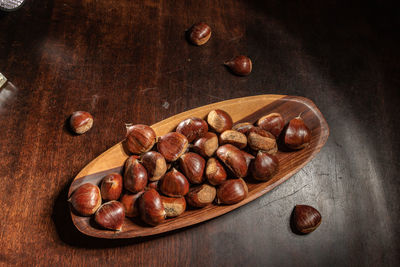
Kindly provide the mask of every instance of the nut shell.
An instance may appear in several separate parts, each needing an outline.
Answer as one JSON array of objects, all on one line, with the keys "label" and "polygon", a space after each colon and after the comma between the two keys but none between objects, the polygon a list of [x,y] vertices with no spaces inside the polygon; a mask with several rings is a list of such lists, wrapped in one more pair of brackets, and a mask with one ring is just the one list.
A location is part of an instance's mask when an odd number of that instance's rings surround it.
[{"label": "nut shell", "polygon": [[229,144],[221,146],[217,149],[216,156],[230,169],[237,178],[241,178],[246,176],[247,174],[248,168],[246,160],[241,150],[234,146]]},{"label": "nut shell", "polygon": [[135,217],[139,216],[138,201],[138,200],[140,197],[144,192],[145,191],[141,191],[141,192],[133,194],[127,193],[122,195],[120,202],[123,204],[126,218],[127,217]]},{"label": "nut shell", "polygon": [[219,143],[220,145],[229,144],[233,145],[241,149],[245,148],[247,145],[247,139],[246,135],[235,130],[227,130],[223,132],[222,132],[219,137]]},{"label": "nut shell", "polygon": [[304,234],[307,234],[314,231],[321,223],[322,219],[322,217],[318,210],[310,206],[306,205],[296,205],[294,209],[292,219],[293,217],[293,224],[296,230]]},{"label": "nut shell", "polygon": [[260,151],[252,162],[250,168],[253,178],[260,181],[267,181],[271,179],[273,175],[275,175],[278,170],[279,164],[278,158],[273,155],[263,152]]},{"label": "nut shell", "polygon": [[250,148],[257,151],[261,150],[269,153],[272,154],[276,153],[278,149],[276,141],[275,136],[268,132],[258,127],[255,127],[249,131],[248,136],[248,144]]},{"label": "nut shell", "polygon": [[167,172],[159,182],[159,188],[161,192],[165,195],[172,197],[182,197],[188,193],[189,189],[189,183],[184,175],[178,171],[174,168],[171,171]]},{"label": "nut shell", "polygon": [[190,206],[199,208],[204,207],[211,204],[214,200],[216,196],[216,190],[214,186],[203,184],[204,185],[196,186],[191,188],[186,196],[186,198],[187,202]]},{"label": "nut shell", "polygon": [[189,143],[205,135],[208,131],[208,126],[207,122],[202,119],[194,117],[193,117],[186,119],[178,124],[177,129],[176,127],[176,132],[183,134],[187,138]]},{"label": "nut shell", "polygon": [[272,113],[262,117],[258,120],[257,125],[262,129],[269,132],[275,136],[277,139],[278,137],[282,131],[285,125],[285,122],[281,114],[277,113]]},{"label": "nut shell", "polygon": [[69,122],[71,130],[72,130],[77,134],[82,134],[90,130],[93,124],[93,118],[91,114],[85,111],[75,111],[77,112],[73,112],[70,118]]},{"label": "nut shell", "polygon": [[166,214],[166,217],[170,218],[179,216],[180,215],[185,211],[186,207],[186,201],[184,197],[177,198],[161,196],[162,203],[163,203]]},{"label": "nut shell", "polygon": [[215,132],[220,133],[221,133],[232,128],[233,122],[231,116],[226,112],[222,110],[218,109],[214,110],[213,110],[209,113],[207,117],[207,121],[209,125]]},{"label": "nut shell", "polygon": [[154,151],[151,151],[144,153],[141,158],[142,165],[144,166],[147,172],[149,182],[150,181],[156,181],[160,179],[165,174],[167,170],[167,166],[165,158],[159,153]]},{"label": "nut shell", "polygon": [[254,125],[248,122],[242,122],[244,123],[239,123],[234,125],[232,128],[232,130],[235,130],[244,134],[247,135],[249,131],[250,130],[255,127]]},{"label": "nut shell", "polygon": [[248,193],[248,189],[246,183],[242,180],[244,179],[228,179],[219,186],[217,190],[217,203],[220,204],[235,204],[241,201],[247,197]]},{"label": "nut shell", "polygon": [[127,149],[132,153],[135,154],[140,154],[149,151],[154,145],[156,141],[156,134],[153,129],[149,126],[141,124],[137,124],[137,125],[130,126],[127,132],[127,136],[125,141]]},{"label": "nut shell", "polygon": [[304,122],[304,120],[300,117],[296,117],[290,121],[286,129],[284,137],[284,142],[286,146],[292,149],[301,149],[307,146],[309,143],[311,139],[311,132]]},{"label": "nut shell", "polygon": [[114,200],[118,200],[120,196],[122,191],[123,183],[122,177],[120,174],[116,173],[111,173],[104,177],[102,180],[100,188],[101,192],[101,197],[102,195],[103,200],[107,201]]},{"label": "nut shell", "polygon": [[209,158],[206,165],[205,171],[205,175],[208,181],[211,185],[218,185],[220,184],[227,179],[227,174],[224,168],[220,162],[215,158]]},{"label": "nut shell", "polygon": [[242,76],[245,76],[250,74],[252,70],[252,64],[251,59],[243,55],[239,55],[224,63],[234,74]]},{"label": "nut shell", "polygon": [[189,29],[188,33],[188,37],[191,43],[192,43],[199,46],[204,44],[210,39],[211,35],[211,30],[210,26],[203,22],[200,22],[195,24]]},{"label": "nut shell", "polygon": [[158,151],[161,153],[168,162],[176,161],[183,153],[185,153],[188,147],[188,139],[183,135],[179,133],[175,132],[170,132],[160,137],[157,146]]},{"label": "nut shell", "polygon": [[150,189],[142,194],[139,199],[139,211],[141,219],[145,222],[150,225],[155,226],[161,223],[165,220],[166,213],[160,196],[157,191],[153,189]]},{"label": "nut shell", "polygon": [[204,171],[205,167],[205,160],[199,155],[195,153],[189,152],[184,154],[180,157],[179,162],[180,169],[184,175],[189,181],[190,183],[194,184],[198,184],[202,183],[204,179],[203,176]]},{"label": "nut shell", "polygon": [[215,152],[219,146],[218,142],[218,138],[216,134],[211,132],[207,132],[204,136],[194,141],[193,150],[202,156],[208,158],[206,157],[211,157]]},{"label": "nut shell", "polygon": [[136,193],[144,190],[147,184],[148,180],[147,172],[143,165],[138,162],[137,158],[131,156],[126,160],[124,168],[125,169],[124,174],[124,188],[128,190],[133,193]]},{"label": "nut shell", "polygon": [[93,184],[89,183],[85,183],[77,188],[72,194],[69,200],[73,207],[76,212],[83,216],[89,216],[94,214],[100,206],[102,201],[99,187]]},{"label": "nut shell", "polygon": [[107,229],[113,230],[117,230],[118,231],[122,229],[122,227],[125,216],[124,206],[120,202],[113,200],[114,201],[107,202],[100,206],[98,210],[96,211],[95,215],[95,219],[96,223],[103,227]]}]

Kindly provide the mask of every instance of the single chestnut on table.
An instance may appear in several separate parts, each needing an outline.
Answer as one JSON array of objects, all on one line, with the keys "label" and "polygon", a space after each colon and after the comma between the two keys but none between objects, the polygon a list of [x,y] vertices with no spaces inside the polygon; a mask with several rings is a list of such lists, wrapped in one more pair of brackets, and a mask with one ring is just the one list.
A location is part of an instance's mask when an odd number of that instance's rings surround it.
[{"label": "single chestnut on table", "polygon": [[238,131],[234,130],[227,130],[223,132],[222,132],[219,137],[219,143],[220,145],[229,144],[233,145],[239,148],[240,149],[244,149],[247,145],[247,139],[246,135]]},{"label": "single chestnut on table", "polygon": [[77,188],[72,194],[68,201],[72,204],[74,210],[83,216],[89,216],[94,214],[100,206],[102,201],[101,195],[99,187],[93,184],[89,183],[85,183]]},{"label": "single chestnut on table", "polygon": [[194,24],[189,30],[188,29],[187,36],[191,43],[198,46],[205,44],[210,38],[211,36],[211,30],[210,26],[203,22],[201,22]]},{"label": "single chestnut on table", "polygon": [[257,125],[262,129],[269,132],[275,136],[277,139],[285,125],[285,122],[281,114],[277,113],[272,113],[262,117],[257,121]]},{"label": "single chestnut on table", "polygon": [[157,145],[158,152],[160,152],[168,162],[176,161],[183,153],[185,153],[189,145],[188,140],[183,134],[176,132],[170,132],[160,137],[158,142]]},{"label": "single chestnut on table", "polygon": [[141,156],[141,162],[147,171],[148,179],[151,182],[159,180],[166,172],[167,170],[167,166],[165,158],[160,153],[153,151],[148,151]]},{"label": "single chestnut on table", "polygon": [[184,154],[180,157],[179,162],[180,169],[184,175],[189,181],[190,183],[194,184],[198,184],[202,183],[204,179],[203,175],[205,167],[205,162],[204,158],[197,154],[192,152],[189,152]]},{"label": "single chestnut on table", "polygon": [[204,136],[197,139],[195,141],[193,145],[193,150],[202,156],[207,158],[212,156],[215,152],[219,146],[218,141],[218,137],[215,133],[209,132],[207,132]]},{"label": "single chestnut on table", "polygon": [[311,140],[311,132],[310,130],[305,123],[303,119],[299,116],[290,121],[285,131],[284,136],[284,142],[285,144],[288,148],[296,150],[304,148],[308,145]]},{"label": "single chestnut on table", "polygon": [[271,154],[275,154],[278,150],[277,143],[274,135],[258,127],[255,127],[250,130],[249,131],[247,138],[248,138],[248,143],[249,147],[256,151],[260,150],[265,151]]},{"label": "single chestnut on table", "polygon": [[160,196],[158,192],[154,189],[149,189],[140,196],[138,201],[140,218],[145,222],[150,225],[155,226],[161,223],[165,220],[166,214],[165,209]]},{"label": "single chestnut on table", "polygon": [[257,155],[253,161],[251,163],[250,169],[253,178],[259,181],[267,181],[271,179],[274,174],[278,171],[279,162],[277,158],[273,155],[269,154],[265,152],[259,151]]},{"label": "single chestnut on table", "polygon": [[185,211],[186,207],[186,201],[184,197],[178,197],[180,198],[173,197],[169,197],[161,196],[161,200],[164,206],[165,211],[166,215],[167,218],[171,218],[176,217],[180,215]]},{"label": "single chestnut on table", "polygon": [[127,217],[136,217],[139,215],[138,206],[138,201],[137,201],[139,198],[144,192],[145,191],[143,191],[133,194],[129,193],[123,194],[120,200],[124,207],[125,215]]},{"label": "single chestnut on table", "polygon": [[182,197],[188,193],[189,189],[189,183],[184,175],[180,172],[173,168],[171,171],[167,172],[159,182],[159,188],[162,194],[163,194],[170,197]]},{"label": "single chestnut on table", "polygon": [[191,188],[186,196],[186,198],[187,202],[190,206],[199,208],[204,207],[212,203],[214,200],[216,196],[216,190],[214,186],[213,186],[205,184],[197,186]]},{"label": "single chestnut on table", "polygon": [[213,157],[208,159],[205,170],[205,175],[208,181],[211,185],[218,185],[220,184],[227,179],[227,174],[224,168],[220,162],[215,158],[214,159]]},{"label": "single chestnut on table", "polygon": [[292,216],[292,223],[296,230],[301,233],[306,234],[313,232],[321,223],[322,219],[322,217],[318,210],[310,206],[306,205],[296,205],[293,211]]},{"label": "single chestnut on table", "polygon": [[100,188],[102,198],[106,201],[114,200],[118,200],[120,196],[122,191],[123,183],[122,177],[120,174],[116,173],[113,173],[106,175],[102,180]]},{"label": "single chestnut on table", "polygon": [[252,70],[252,61],[247,57],[243,55],[239,55],[223,63],[235,74],[241,76],[246,76],[250,74]]},{"label": "single chestnut on table", "polygon": [[227,145],[220,146],[217,150],[216,154],[219,159],[228,167],[237,178],[241,178],[246,176],[247,175],[248,167],[246,160],[241,150],[234,146],[229,144],[225,144]]},{"label": "single chestnut on table", "polygon": [[114,201],[107,202],[100,206],[98,210],[96,212],[94,217],[97,224],[107,229],[120,231],[122,228],[123,222],[125,217],[125,213],[123,204],[117,201],[113,200]]},{"label": "single chestnut on table", "polygon": [[82,134],[90,130],[93,125],[93,118],[91,114],[85,111],[75,111],[77,112],[73,112],[69,120],[69,123],[71,130],[77,134]]},{"label": "single chestnut on table", "polygon": [[220,133],[221,133],[232,128],[233,122],[233,121],[230,115],[226,112],[223,110],[218,109],[210,111],[207,117],[207,121],[209,125],[215,132]]},{"label": "single chestnut on table", "polygon": [[136,193],[144,190],[147,184],[148,180],[147,172],[143,165],[139,162],[137,158],[133,156],[131,156],[125,161],[124,170],[124,179],[123,177],[124,184],[124,188],[128,190],[133,193]]},{"label": "single chestnut on table", "polygon": [[243,179],[229,179],[225,181],[218,187],[217,192],[217,203],[220,204],[229,204],[227,205],[235,204],[241,201],[247,197],[248,193],[248,189],[247,185]]},{"label": "single chestnut on table", "polygon": [[206,121],[202,119],[194,117],[189,117],[191,118],[186,119],[179,123],[176,129],[176,132],[183,134],[187,138],[189,143],[190,143],[196,139],[197,139],[204,136],[208,131],[208,125]]},{"label": "single chestnut on table", "polygon": [[127,134],[125,142],[126,146],[130,153],[136,154],[140,154],[149,151],[154,145],[156,141],[156,134],[154,130],[149,126],[141,124],[130,126],[127,130]]}]

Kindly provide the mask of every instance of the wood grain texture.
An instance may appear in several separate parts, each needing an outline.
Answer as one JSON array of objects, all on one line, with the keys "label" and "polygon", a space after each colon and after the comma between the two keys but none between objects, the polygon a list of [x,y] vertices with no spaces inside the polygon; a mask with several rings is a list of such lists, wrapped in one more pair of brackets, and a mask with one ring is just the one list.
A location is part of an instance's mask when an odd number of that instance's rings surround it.
[{"label": "wood grain texture", "polygon": [[[44,0],[26,2],[20,10],[10,13],[0,13],[0,70],[14,85],[0,91],[0,265],[11,266],[109,266],[113,265],[154,266],[398,266],[400,262],[400,227],[400,180],[399,103],[400,43],[398,31],[400,25],[397,1],[316,1],[237,0],[187,1]],[[105,240],[83,235],[74,226],[65,200],[72,182],[82,168],[124,137],[125,123],[154,124],[181,112],[224,100],[262,94],[297,95],[311,99],[324,115],[330,127],[330,137],[318,156],[283,184],[242,207],[212,220],[168,233],[135,239]],[[296,204],[312,205],[322,213],[322,225],[307,237],[292,234],[289,223],[290,214]],[[71,135],[65,126],[66,119],[75,110],[86,110],[94,116],[93,129],[81,136]],[[202,47],[190,45],[184,38],[184,31],[197,21],[206,21],[213,30],[210,40]],[[253,72],[247,77],[235,77],[221,64],[239,53],[248,55],[253,61]]]}]

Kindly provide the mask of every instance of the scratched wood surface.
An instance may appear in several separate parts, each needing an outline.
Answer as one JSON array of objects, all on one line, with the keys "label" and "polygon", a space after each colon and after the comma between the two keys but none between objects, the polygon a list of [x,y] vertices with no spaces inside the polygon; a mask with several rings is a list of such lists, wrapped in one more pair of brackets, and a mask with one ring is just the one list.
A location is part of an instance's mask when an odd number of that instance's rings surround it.
[{"label": "scratched wood surface", "polygon": [[[126,265],[179,266],[345,266],[398,266],[400,262],[399,228],[400,212],[400,164],[399,117],[400,111],[399,72],[400,66],[398,29],[400,25],[398,11],[394,1],[249,1],[104,1],[104,0],[28,1],[20,10],[12,13],[0,13],[0,71],[14,84],[0,90],[0,265],[74,265],[95,266]],[[330,138],[316,158],[288,181],[261,197],[236,210],[205,223],[152,237],[123,240],[104,240],[82,235],[72,223],[65,197],[72,180],[85,165],[120,140],[124,133],[124,122],[153,124],[180,112],[219,101],[258,94],[279,94],[304,96],[314,101],[324,115],[330,127]],[[308,204],[318,208],[324,218],[321,226],[309,236],[296,236],[290,229],[289,218],[295,204]],[[94,115],[94,128],[81,136],[71,135],[65,127],[65,120],[74,110],[87,110]],[[213,34],[206,46],[198,47],[186,43],[183,32],[196,21],[207,21],[213,29]],[[253,59],[253,73],[247,77],[235,77],[221,63],[237,54],[246,54]]]}]

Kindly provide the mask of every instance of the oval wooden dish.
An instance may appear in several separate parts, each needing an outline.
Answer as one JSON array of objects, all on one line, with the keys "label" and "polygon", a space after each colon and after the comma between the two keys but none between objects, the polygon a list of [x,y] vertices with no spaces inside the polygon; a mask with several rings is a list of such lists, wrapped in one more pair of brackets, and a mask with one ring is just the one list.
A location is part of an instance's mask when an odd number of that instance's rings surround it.
[{"label": "oval wooden dish", "polygon": [[[121,231],[114,231],[102,229],[96,226],[90,217],[81,217],[71,211],[72,220],[77,229],[87,235],[96,237],[113,239],[118,238],[130,238],[157,234],[196,224],[219,216],[237,208],[263,195],[288,179],[310,161],[320,150],[326,142],[329,135],[329,129],[324,117],[312,101],[304,97],[280,95],[259,95],[228,100],[196,108],[176,115],[152,125],[158,137],[174,130],[179,122],[191,116],[203,118],[213,109],[223,109],[231,115],[235,123],[248,121],[254,123],[262,116],[274,112],[279,112],[284,118],[286,122],[300,114],[312,132],[311,144],[304,149],[297,151],[279,151],[277,154],[280,164],[279,172],[268,182],[248,183],[249,193],[246,199],[234,205],[211,205],[205,208],[185,211],[180,217],[168,219],[162,224],[155,227],[148,226],[140,222],[125,218]],[[124,150],[121,142],[112,147],[96,158],[80,171],[70,186],[68,198],[79,185],[89,182],[98,185],[104,176],[113,172],[122,172],[124,162],[128,156]]]}]

